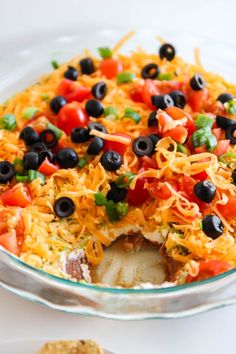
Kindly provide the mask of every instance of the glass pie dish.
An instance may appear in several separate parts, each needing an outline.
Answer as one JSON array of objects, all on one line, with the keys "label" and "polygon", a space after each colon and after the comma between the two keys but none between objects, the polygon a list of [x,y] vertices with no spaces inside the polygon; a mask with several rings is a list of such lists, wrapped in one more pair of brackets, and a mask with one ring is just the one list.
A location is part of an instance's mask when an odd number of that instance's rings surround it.
[{"label": "glass pie dish", "polygon": [[[78,283],[56,277],[31,267],[1,248],[0,253],[0,282],[3,287],[25,298],[45,304],[53,308],[69,312],[118,319],[175,318],[194,314],[236,302],[234,283],[235,275],[235,269],[213,278],[204,281],[186,285],[176,286],[171,285],[155,287],[147,284],[138,288],[122,288]],[[125,30],[105,30],[91,31],[76,29],[61,33],[36,34],[34,37],[14,38],[1,46],[7,46],[7,54],[3,59],[0,70],[0,100],[2,101],[32,83],[36,78],[50,70],[50,62],[54,60],[63,61],[82,51],[86,47],[93,51],[104,44],[110,46],[126,32]],[[123,51],[142,45],[145,49],[152,50],[157,46],[156,38],[157,33],[176,45],[181,56],[192,62],[194,46],[202,49],[201,56],[202,62],[207,69],[221,74],[230,81],[236,80],[232,59],[235,53],[236,49],[228,45],[181,32],[170,33],[164,30],[140,30],[131,41],[125,44]]]}]

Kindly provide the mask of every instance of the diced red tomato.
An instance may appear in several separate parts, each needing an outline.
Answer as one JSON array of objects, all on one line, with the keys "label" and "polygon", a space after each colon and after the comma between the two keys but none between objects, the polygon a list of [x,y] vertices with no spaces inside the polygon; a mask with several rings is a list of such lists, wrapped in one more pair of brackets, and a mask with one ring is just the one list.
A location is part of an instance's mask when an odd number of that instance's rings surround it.
[{"label": "diced red tomato", "polygon": [[104,59],[101,63],[100,68],[102,76],[103,75],[108,79],[112,79],[116,77],[123,69],[123,65],[122,64],[118,59],[112,58],[107,58],[109,59]]},{"label": "diced red tomato", "polygon": [[228,203],[227,201],[226,205],[220,205],[219,203],[218,208],[219,210],[226,219],[236,218],[236,197],[232,197],[234,196],[230,197],[229,196]]},{"label": "diced red tomato", "polygon": [[69,136],[73,128],[82,127],[86,126],[88,123],[89,118],[88,115],[78,102],[71,102],[62,107],[58,115],[57,123],[58,127],[64,131]]},{"label": "diced red tomato", "polygon": [[204,171],[201,172],[197,174],[191,176],[193,177],[193,178],[197,180],[202,181],[206,180],[208,177],[207,173]]},{"label": "diced red tomato", "polygon": [[194,192],[194,187],[197,182],[195,179],[190,176],[184,175],[183,174],[183,178],[178,180],[179,185],[180,189],[183,193],[184,196],[191,202],[193,202],[197,204],[201,210],[207,208],[209,205],[206,203],[197,198],[197,197]]},{"label": "diced red tomato", "polygon": [[16,231],[14,230],[10,231],[12,232],[8,232],[4,234],[0,235],[0,245],[4,247],[7,250],[12,253],[16,255],[19,255],[20,251],[19,246],[18,248],[18,243],[16,235]]},{"label": "diced red tomato", "polygon": [[163,137],[169,137],[171,138],[178,143],[182,144],[186,141],[188,134],[188,132],[186,128],[182,126],[176,126],[176,127],[163,133]]},{"label": "diced red tomato", "polygon": [[5,234],[11,233],[13,229],[15,231],[17,237],[17,241],[18,249],[20,252],[24,239],[24,224],[20,208],[14,207],[9,207],[4,209],[4,210],[0,212],[0,235]]},{"label": "diced red tomato", "polygon": [[208,152],[207,151],[205,143],[204,145],[197,147],[194,149],[197,154],[200,153]]},{"label": "diced red tomato", "polygon": [[39,172],[45,174],[43,175],[49,176],[58,171],[59,167],[56,165],[52,163],[47,159],[49,158],[45,158],[45,159],[38,169]]},{"label": "diced red tomato", "polygon": [[230,144],[230,140],[220,140],[222,141],[218,141],[217,146],[212,152],[214,154],[219,157],[223,154],[226,153]]},{"label": "diced red tomato", "polygon": [[199,281],[210,278],[211,277],[216,276],[220,274],[228,271],[233,268],[228,262],[221,260],[209,260],[207,261],[200,261],[199,264],[199,270],[198,274],[194,277],[190,275],[187,275],[186,279],[186,283],[189,283],[195,281]]},{"label": "diced red tomato", "polygon": [[131,88],[130,95],[133,101],[136,102],[142,102],[143,100],[143,94],[142,96],[143,86],[141,85],[136,85]]},{"label": "diced red tomato", "polygon": [[215,136],[218,141],[223,140],[224,138],[224,133],[222,129],[220,128],[215,128],[211,130],[213,131],[212,132],[214,136]]},{"label": "diced red tomato", "polygon": [[206,89],[199,91],[195,91],[190,89],[189,94],[188,103],[193,111],[194,112],[199,112],[202,110],[204,101],[207,99],[208,93],[207,89]]},{"label": "diced red tomato", "polygon": [[166,80],[160,81],[158,80],[154,82],[160,93],[161,94],[167,94],[171,92],[176,90],[180,90],[182,85],[182,83],[181,82],[173,81],[164,81]]},{"label": "diced red tomato", "polygon": [[135,206],[139,206],[146,202],[150,197],[150,196],[149,192],[145,186],[146,180],[145,178],[139,178],[136,183],[135,187],[133,190],[129,189],[127,195],[127,200],[129,204],[130,205]]},{"label": "diced red tomato", "polygon": [[152,195],[153,194],[157,198],[165,200],[171,197],[173,193],[172,192],[168,187],[166,183],[165,182],[168,182],[175,191],[178,191],[179,187],[177,182],[173,180],[169,180],[169,179],[164,182],[157,181],[148,184],[148,189]]},{"label": "diced red tomato", "polygon": [[144,102],[147,106],[153,110],[157,109],[156,108],[152,103],[152,98],[150,98],[154,95],[159,95],[160,93],[158,89],[154,83],[153,80],[146,79],[142,88],[142,102]]},{"label": "diced red tomato", "polygon": [[189,113],[184,111],[185,110],[172,106],[174,107],[169,107],[165,109],[165,112],[169,115],[175,120],[177,120],[181,119],[185,117],[187,118],[187,121],[183,126],[187,128],[188,132],[188,134],[192,134],[196,129],[196,127],[194,121]]},{"label": "diced red tomato", "polygon": [[69,102],[75,101],[80,102],[84,101],[84,100],[89,98],[91,95],[91,90],[88,88],[81,85],[77,82],[71,80],[65,79],[63,79],[60,83],[58,89],[58,95],[60,95],[64,96],[67,100]]},{"label": "diced red tomato", "polygon": [[157,169],[158,167],[157,163],[155,159],[148,156],[144,156],[140,158],[143,162],[143,166],[145,170],[149,168],[152,168]]},{"label": "diced red tomato", "polygon": [[13,187],[2,193],[0,197],[4,204],[10,206],[16,206],[24,208],[25,207],[30,204],[31,204],[32,199],[31,198],[30,191],[27,185],[23,183],[18,183]]},{"label": "diced red tomato", "polygon": [[103,149],[105,151],[114,151],[118,152],[122,157],[126,151],[127,148],[131,141],[131,137],[129,135],[121,133],[116,133],[112,135],[114,135],[124,137],[129,139],[129,143],[127,144],[125,144],[118,142],[106,140],[105,141]]},{"label": "diced red tomato", "polygon": [[162,134],[164,127],[167,123],[171,123],[173,120],[166,112],[162,110],[158,110],[157,116],[158,122],[158,128],[160,133]]}]

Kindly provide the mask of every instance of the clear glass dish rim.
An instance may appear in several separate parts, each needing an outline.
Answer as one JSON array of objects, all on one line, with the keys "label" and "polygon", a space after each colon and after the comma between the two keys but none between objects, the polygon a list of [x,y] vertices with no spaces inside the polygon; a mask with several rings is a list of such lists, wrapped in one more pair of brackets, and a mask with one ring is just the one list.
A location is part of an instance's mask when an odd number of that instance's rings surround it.
[{"label": "clear glass dish rim", "polygon": [[0,247],[4,253],[7,253],[16,264],[20,264],[23,268],[31,270],[39,275],[51,280],[55,281],[61,285],[72,286],[72,287],[101,292],[124,295],[129,294],[154,294],[173,293],[178,291],[187,289],[192,288],[196,288],[202,285],[212,284],[231,275],[236,273],[236,267],[228,271],[204,280],[185,284],[181,285],[170,286],[166,286],[155,288],[137,288],[126,288],[112,287],[86,283],[84,282],[77,282],[67,279],[62,278],[46,272],[44,270],[36,268],[26,263],[19,258],[13,255],[9,252],[4,249],[0,246]]},{"label": "clear glass dish rim", "polygon": [[[236,268],[231,269],[231,270],[201,281],[180,285],[152,288],[126,288],[112,287],[73,281],[56,276],[46,272],[44,270],[36,268],[26,263],[19,258],[13,255],[0,246],[1,250],[9,256],[14,263],[19,264],[24,268],[31,270],[46,279],[50,279],[61,285],[71,286],[77,288],[91,290],[95,292],[126,295],[131,294],[166,294],[178,292],[178,291],[193,288],[197,288],[202,285],[213,284],[220,280],[224,279],[231,275],[236,273]],[[235,50],[236,50],[236,45],[223,40],[217,40],[201,34],[197,34],[193,31],[187,31],[190,35],[196,38],[205,39],[215,42],[220,43],[224,46],[229,46]],[[137,27],[135,34],[137,35],[141,32],[149,31],[158,33],[159,31],[170,32],[167,28],[149,26],[144,28]],[[131,29],[128,27],[124,27],[114,26],[109,28],[109,32],[116,32],[118,33],[126,31],[128,33]],[[61,28],[55,28],[49,32],[57,37],[63,32]],[[108,30],[103,27],[99,27],[95,26],[90,32],[100,32]],[[72,26],[66,29],[66,34],[72,34],[78,27]],[[185,36],[185,30],[181,28],[176,31],[180,34]],[[85,27],[78,29],[85,34],[89,27]],[[16,34],[16,38],[25,38],[21,33],[18,37]],[[34,32],[38,35],[38,31]],[[13,39],[12,35],[9,39]]]}]

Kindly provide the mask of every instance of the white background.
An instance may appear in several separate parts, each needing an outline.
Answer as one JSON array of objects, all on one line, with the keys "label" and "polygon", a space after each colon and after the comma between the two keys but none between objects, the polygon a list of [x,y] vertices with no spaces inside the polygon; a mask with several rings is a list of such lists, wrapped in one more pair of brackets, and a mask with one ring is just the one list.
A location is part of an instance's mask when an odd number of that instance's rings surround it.
[{"label": "white background", "polygon": [[[176,320],[158,320],[134,322],[122,322],[77,316],[53,311],[36,304],[30,303],[0,289],[0,341],[29,338],[44,337],[73,338],[93,338],[99,341],[104,347],[120,354],[200,354],[236,354],[235,335],[236,307],[226,308],[191,318]],[[236,0],[194,0],[168,0],[118,0],[36,0],[0,0],[0,57],[6,54],[1,51],[1,40],[5,41],[7,37],[24,33],[45,32],[53,28],[84,26],[88,28],[99,27],[117,27],[128,26],[132,29],[150,26],[160,28],[183,29],[236,44],[236,27],[235,23],[236,9]]]}]

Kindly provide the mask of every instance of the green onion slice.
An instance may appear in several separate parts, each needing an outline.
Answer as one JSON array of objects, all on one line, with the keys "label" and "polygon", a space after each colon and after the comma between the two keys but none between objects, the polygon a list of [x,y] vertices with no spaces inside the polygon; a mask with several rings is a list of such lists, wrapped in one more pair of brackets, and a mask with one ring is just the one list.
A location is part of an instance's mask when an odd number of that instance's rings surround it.
[{"label": "green onion slice", "polygon": [[87,161],[86,157],[83,157],[79,159],[78,166],[82,168],[83,167],[89,162]]},{"label": "green onion slice", "polygon": [[0,129],[5,129],[11,131],[15,129],[16,127],[16,120],[14,114],[4,114],[0,119]]},{"label": "green onion slice", "polygon": [[62,137],[63,133],[63,131],[54,125],[49,122],[47,125],[47,128],[52,130],[57,135],[55,136],[59,139]]},{"label": "green onion slice", "polygon": [[30,107],[26,108],[23,112],[22,117],[25,119],[29,119],[33,118],[36,113],[38,112],[38,108],[33,107]]},{"label": "green onion slice", "polygon": [[27,182],[28,180],[28,176],[22,175],[21,175],[17,173],[15,176],[16,181],[19,182]]},{"label": "green onion slice", "polygon": [[179,152],[185,154],[187,153],[187,150],[185,146],[181,144],[178,143],[177,146],[177,152]]},{"label": "green onion slice", "polygon": [[59,64],[57,60],[53,60],[52,59],[51,64],[54,69],[58,69],[60,65]]},{"label": "green onion slice", "polygon": [[210,117],[202,114],[199,114],[196,119],[195,124],[198,129],[205,128],[211,128],[213,124],[214,121],[213,118]]},{"label": "green onion slice", "polygon": [[215,149],[217,145],[217,141],[216,137],[212,134],[210,129],[208,128],[201,128],[193,133],[192,138],[192,143],[194,148],[204,145],[206,145],[206,148],[211,151]]},{"label": "green onion slice", "polygon": [[109,106],[104,109],[104,113],[105,117],[108,116],[113,115],[116,119],[118,116],[118,112],[116,108],[112,106]]},{"label": "green onion slice", "polygon": [[169,73],[160,73],[157,78],[158,80],[163,81],[168,81],[172,80],[172,75]]},{"label": "green onion slice", "polygon": [[23,160],[19,159],[20,158],[15,158],[14,162],[13,162],[16,173],[17,171],[18,173],[23,171],[24,169],[24,165]]},{"label": "green onion slice", "polygon": [[133,120],[137,123],[139,123],[141,119],[141,115],[139,113],[135,111],[131,108],[127,107],[124,112],[124,117],[122,118],[129,118]]},{"label": "green onion slice", "polygon": [[135,74],[131,72],[124,71],[124,72],[119,73],[117,76],[117,81],[118,85],[120,83],[127,83],[131,82],[135,78]]},{"label": "green onion slice", "polygon": [[118,188],[124,188],[129,187],[129,186],[131,182],[134,178],[136,176],[135,174],[131,172],[127,172],[127,173],[121,175],[116,179],[115,183]]},{"label": "green onion slice", "polygon": [[235,100],[231,100],[227,102],[224,105],[226,109],[227,113],[234,115],[236,114],[236,102]]},{"label": "green onion slice", "polygon": [[97,193],[96,192],[94,196],[95,200],[95,204],[98,206],[102,206],[107,204],[107,200],[105,196],[100,192]]},{"label": "green onion slice", "polygon": [[219,161],[227,165],[229,162],[227,162],[227,159],[236,160],[236,154],[234,153],[224,153],[226,154],[222,154],[219,159]]},{"label": "green onion slice", "polygon": [[128,212],[129,207],[128,203],[122,202],[118,202],[116,205],[116,209],[118,213],[120,219],[120,217],[122,217],[126,216]]},{"label": "green onion slice", "polygon": [[45,184],[45,176],[41,173],[35,170],[28,170],[28,181],[31,182],[36,179],[39,178],[41,179],[42,184]]},{"label": "green onion slice", "polygon": [[98,49],[99,55],[104,59],[106,59],[112,57],[112,52],[110,48],[108,47],[101,47],[99,48]]}]

